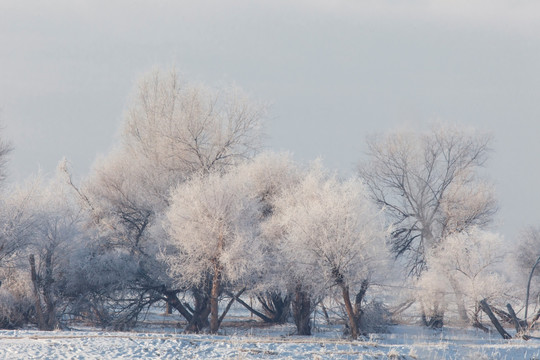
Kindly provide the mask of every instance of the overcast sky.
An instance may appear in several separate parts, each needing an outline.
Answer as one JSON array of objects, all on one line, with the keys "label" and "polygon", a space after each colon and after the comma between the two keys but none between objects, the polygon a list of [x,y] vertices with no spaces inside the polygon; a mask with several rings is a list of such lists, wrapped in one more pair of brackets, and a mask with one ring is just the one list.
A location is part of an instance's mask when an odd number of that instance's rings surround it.
[{"label": "overcast sky", "polygon": [[39,169],[51,174],[60,158],[67,156],[79,178],[86,174],[97,155],[106,153],[115,141],[126,102],[137,79],[156,66],[168,67],[174,65],[187,79],[212,85],[234,82],[256,98],[272,104],[266,129],[269,149],[291,151],[299,161],[306,161],[321,156],[329,167],[350,175],[366,150],[364,140],[370,134],[400,127],[423,129],[432,121],[454,122],[492,132],[495,139],[488,174],[497,187],[501,207],[496,228],[512,240],[521,226],[540,223],[540,1],[459,1],[312,0],[300,1],[158,1],[44,1],[2,0],[0,4],[0,120],[3,126],[2,136],[14,145],[9,167],[11,181],[20,181]]}]

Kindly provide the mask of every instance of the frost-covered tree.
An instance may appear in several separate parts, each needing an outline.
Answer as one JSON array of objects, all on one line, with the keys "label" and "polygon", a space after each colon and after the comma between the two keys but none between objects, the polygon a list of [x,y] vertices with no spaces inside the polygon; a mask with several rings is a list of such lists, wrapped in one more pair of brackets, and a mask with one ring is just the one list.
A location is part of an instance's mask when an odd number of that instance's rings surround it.
[{"label": "frost-covered tree", "polygon": [[61,314],[66,308],[69,301],[66,293],[72,290],[66,288],[67,275],[74,259],[71,256],[81,244],[84,233],[82,227],[83,221],[81,209],[64,183],[57,178],[47,182],[38,176],[17,187],[8,198],[9,208],[14,214],[10,226],[12,236],[17,239],[18,249],[12,258],[11,265],[20,272],[22,284],[25,278],[29,280],[33,302],[36,322],[39,328],[45,330],[51,330],[60,325],[59,318]]},{"label": "frost-covered tree", "polygon": [[[361,313],[359,294],[364,294],[366,285],[381,268],[387,258],[385,243],[385,230],[378,211],[373,206],[361,181],[354,179],[342,182],[327,172],[317,163],[305,175],[297,186],[292,186],[276,200],[275,213],[268,225],[272,232],[278,231],[281,235],[281,250],[286,260],[286,269],[297,285],[295,297],[302,302],[307,302],[325,294],[333,287],[337,287],[341,293],[348,317],[352,337],[356,338],[358,334],[358,324]],[[296,319],[300,334],[309,333],[309,321],[306,325],[305,319]],[[357,295],[356,310],[352,305],[350,292]]]},{"label": "frost-covered tree", "polygon": [[391,236],[392,249],[396,256],[406,259],[409,274],[420,275],[426,268],[426,252],[451,233],[464,231],[473,226],[483,227],[490,222],[497,208],[492,187],[480,178],[478,172],[488,158],[490,137],[481,133],[449,126],[439,125],[426,132],[402,131],[368,139],[369,161],[360,167],[359,171],[373,198],[380,206],[384,207],[394,226]]},{"label": "frost-covered tree", "polygon": [[[501,272],[500,266],[504,260],[503,240],[500,235],[473,227],[465,231],[452,234],[446,237],[433,249],[429,253],[427,258],[428,266],[428,271],[420,277],[418,285],[422,290],[420,292],[424,305],[436,306],[443,306],[444,302],[451,302],[457,305],[458,311],[466,313],[460,314],[462,319],[467,320],[475,327],[484,328],[480,321],[479,316],[481,309],[479,302],[485,300],[498,305],[505,305],[505,295],[509,288],[508,283]],[[439,316],[438,320],[442,326],[442,309],[435,309],[427,311]],[[424,295],[430,292],[435,296],[430,299]]]},{"label": "frost-covered tree", "polygon": [[36,223],[36,219],[34,215],[31,192],[28,187],[19,185],[9,187],[2,197],[0,204],[0,304],[0,328],[14,328],[22,326],[31,321],[34,304],[31,293],[32,286],[27,272],[28,261],[26,257],[29,244],[33,235],[33,229]]},{"label": "frost-covered tree", "polygon": [[234,284],[242,283],[243,279],[257,270],[262,262],[262,252],[257,238],[259,230],[259,203],[251,196],[245,182],[232,172],[224,176],[217,173],[211,173],[205,176],[197,176],[188,182],[181,184],[173,193],[171,199],[172,203],[167,212],[172,247],[176,249],[165,255],[170,273],[180,287],[208,288],[210,320],[210,332],[217,333],[219,326],[218,302],[223,289]]},{"label": "frost-covered tree", "polygon": [[[91,175],[80,188],[76,188],[92,217],[92,225],[100,234],[93,260],[100,264],[99,255],[109,258],[104,264],[111,269],[121,269],[121,266],[109,266],[114,258],[121,263],[129,256],[136,265],[134,274],[117,274],[117,285],[110,284],[119,295],[117,299],[127,299],[126,294],[135,294],[128,317],[136,319],[142,307],[164,299],[169,306],[176,309],[190,322],[195,317],[190,308],[197,313],[200,306],[185,307],[177,295],[187,289],[174,288],[172,280],[168,275],[167,266],[158,255],[162,250],[167,248],[168,235],[162,226],[162,219],[168,206],[171,190],[195,174],[223,171],[253,155],[260,146],[261,122],[265,107],[249,99],[237,88],[213,90],[203,86],[183,82],[174,71],[165,74],[159,71],[154,71],[141,79],[128,106],[121,133],[121,142],[113,152],[96,163]],[[125,282],[126,277],[133,279],[129,284]],[[125,286],[125,293],[121,294],[120,289]],[[195,303],[199,294],[194,293]]]},{"label": "frost-covered tree", "polygon": [[261,120],[265,113],[265,107],[251,100],[238,88],[233,88],[214,90],[201,85],[194,85],[183,82],[174,70],[164,74],[157,70],[142,78],[127,113],[123,131],[123,139],[130,150],[143,155],[157,168],[169,170],[161,176],[171,175],[176,180],[198,171],[209,171],[229,166],[254,155],[260,147],[261,129]]}]

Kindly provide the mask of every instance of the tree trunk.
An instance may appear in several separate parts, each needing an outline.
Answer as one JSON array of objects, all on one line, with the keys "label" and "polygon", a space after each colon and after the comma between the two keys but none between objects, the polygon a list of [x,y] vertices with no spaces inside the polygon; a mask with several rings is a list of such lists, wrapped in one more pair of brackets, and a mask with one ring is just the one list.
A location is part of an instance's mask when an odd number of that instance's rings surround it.
[{"label": "tree trunk", "polygon": [[46,325],[48,330],[53,330],[58,324],[56,316],[56,303],[54,300],[53,291],[52,287],[54,282],[53,274],[52,255],[51,251],[47,250],[45,258],[45,277],[43,283],[43,296],[46,307]]},{"label": "tree trunk", "polygon": [[524,321],[519,319],[516,315],[514,310],[511,305],[511,304],[507,303],[507,308],[514,322],[514,324],[516,331],[516,335],[521,334],[522,338],[526,340],[530,340],[530,337],[524,333],[524,332],[527,327],[527,323]]},{"label": "tree trunk", "polygon": [[31,279],[33,286],[33,290],[35,302],[35,306],[38,329],[45,330],[46,324],[42,309],[38,282],[36,269],[35,264],[35,258],[33,254],[29,255],[29,260],[31,272]]},{"label": "tree trunk", "polygon": [[425,311],[425,309],[423,305],[422,306],[422,313],[421,315],[423,324],[427,327],[429,327],[433,329],[439,329],[443,327],[444,325],[444,313],[443,311],[439,309],[439,304],[435,302],[432,313],[429,318]]},{"label": "tree trunk", "polygon": [[484,299],[479,302],[479,304],[480,308],[486,313],[497,330],[503,338],[504,339],[510,339],[512,338],[505,330],[501,325],[491,310],[485,299]]},{"label": "tree trunk", "polygon": [[219,312],[218,305],[220,290],[220,268],[218,264],[215,264],[214,271],[214,275],[212,283],[210,298],[210,333],[214,334],[218,332],[219,326]]},{"label": "tree trunk", "polygon": [[297,286],[294,298],[292,302],[293,315],[298,335],[311,335],[311,325],[310,321],[311,313],[311,301],[310,297],[308,293],[302,290],[301,286]]},{"label": "tree trunk", "polygon": [[[248,304],[240,298],[235,298],[238,303],[239,303],[247,309],[253,314],[257,316],[263,320],[263,321],[268,323],[272,323],[273,321],[265,315],[253,308]],[[227,292],[226,291],[226,294],[232,297],[234,297],[233,293]]]},{"label": "tree trunk", "polygon": [[210,307],[207,286],[203,286],[202,288],[196,288],[192,289],[192,294],[194,298],[194,306],[193,313],[189,322],[185,329],[186,332],[191,332],[198,333],[203,329],[209,326],[208,317],[210,313]]},{"label": "tree trunk", "polygon": [[346,310],[349,320],[349,326],[351,330],[351,338],[353,339],[357,339],[358,335],[358,331],[356,317],[350,300],[349,289],[344,283],[341,283],[342,294],[345,305]]},{"label": "tree trunk", "polygon": [[163,295],[164,295],[166,300],[167,308],[166,313],[171,314],[173,308],[177,310],[189,323],[193,316],[188,310],[180,301],[174,291],[162,290]]},{"label": "tree trunk", "polygon": [[364,312],[362,308],[362,303],[367,292],[369,285],[369,281],[366,279],[364,279],[361,284],[360,291],[356,294],[355,299],[355,307],[354,309],[355,319],[357,326],[358,331],[363,331],[362,321],[362,317]]},{"label": "tree trunk", "polygon": [[448,277],[448,278],[456,296],[456,300],[458,309],[458,313],[461,321],[465,324],[469,323],[470,321],[464,303],[463,295],[457,284],[455,279]]}]

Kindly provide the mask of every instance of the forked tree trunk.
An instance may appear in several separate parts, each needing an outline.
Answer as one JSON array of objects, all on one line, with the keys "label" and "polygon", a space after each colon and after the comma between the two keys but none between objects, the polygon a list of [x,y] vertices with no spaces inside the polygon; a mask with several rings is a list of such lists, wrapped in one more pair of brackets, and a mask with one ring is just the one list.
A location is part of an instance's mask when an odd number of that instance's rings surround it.
[{"label": "forked tree trunk", "polygon": [[293,316],[297,330],[298,335],[311,335],[311,322],[310,324],[311,316],[311,302],[310,295],[306,292],[302,290],[301,286],[298,286],[297,288],[292,302]]}]

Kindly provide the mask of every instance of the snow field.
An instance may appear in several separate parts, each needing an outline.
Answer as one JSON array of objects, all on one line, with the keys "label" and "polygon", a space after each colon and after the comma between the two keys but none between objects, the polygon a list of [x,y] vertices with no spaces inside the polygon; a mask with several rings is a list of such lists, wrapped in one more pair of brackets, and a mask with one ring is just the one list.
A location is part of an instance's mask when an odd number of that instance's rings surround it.
[{"label": "snow field", "polygon": [[505,360],[518,359],[540,359],[540,342],[516,340],[505,341],[469,330],[451,329],[435,332],[412,326],[398,326],[392,328],[392,333],[379,335],[360,341],[351,341],[334,337],[339,334],[332,332],[317,333],[311,337],[289,336],[231,335],[233,336],[178,334],[173,332],[157,333],[127,332],[104,332],[91,330],[43,332],[32,330],[0,331],[0,358],[9,359],[322,359],[456,359],[501,359]]}]

